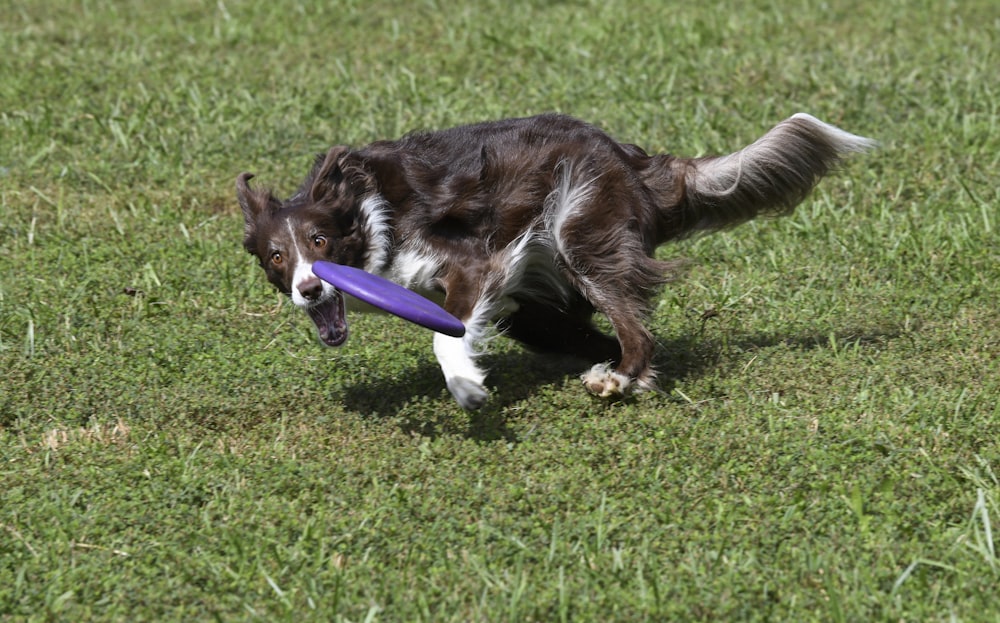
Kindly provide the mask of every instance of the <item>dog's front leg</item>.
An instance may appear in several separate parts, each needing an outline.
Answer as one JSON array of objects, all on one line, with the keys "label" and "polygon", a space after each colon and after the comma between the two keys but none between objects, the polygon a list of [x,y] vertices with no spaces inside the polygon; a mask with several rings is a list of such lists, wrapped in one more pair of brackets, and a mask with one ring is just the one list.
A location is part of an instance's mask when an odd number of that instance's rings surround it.
[{"label": "dog's front leg", "polygon": [[463,337],[457,338],[438,333],[434,335],[433,348],[451,394],[462,407],[468,410],[478,409],[484,405],[489,395],[484,385],[486,374],[474,361],[484,350],[484,337],[490,329],[490,324],[497,310],[495,304],[500,285],[486,268],[474,264],[454,268],[441,280],[446,292],[444,308],[465,324],[466,332]]},{"label": "dog's front leg", "polygon": [[471,342],[471,332],[467,332],[466,337],[458,338],[438,333],[434,335],[433,349],[444,375],[448,389],[455,399],[464,409],[471,410],[480,409],[488,399],[488,393],[483,384],[486,374],[476,364],[473,358],[475,354],[474,346]]}]

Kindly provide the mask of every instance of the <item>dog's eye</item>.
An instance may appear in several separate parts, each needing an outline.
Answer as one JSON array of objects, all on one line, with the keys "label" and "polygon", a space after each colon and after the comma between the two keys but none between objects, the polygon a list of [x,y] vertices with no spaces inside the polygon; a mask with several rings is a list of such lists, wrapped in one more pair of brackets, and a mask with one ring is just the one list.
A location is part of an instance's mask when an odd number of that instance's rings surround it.
[{"label": "dog's eye", "polygon": [[284,259],[281,253],[277,251],[271,252],[270,259],[271,263],[276,266],[280,266],[283,262]]},{"label": "dog's eye", "polygon": [[323,248],[327,245],[327,240],[326,236],[322,235],[316,235],[313,237],[313,241],[316,248]]}]

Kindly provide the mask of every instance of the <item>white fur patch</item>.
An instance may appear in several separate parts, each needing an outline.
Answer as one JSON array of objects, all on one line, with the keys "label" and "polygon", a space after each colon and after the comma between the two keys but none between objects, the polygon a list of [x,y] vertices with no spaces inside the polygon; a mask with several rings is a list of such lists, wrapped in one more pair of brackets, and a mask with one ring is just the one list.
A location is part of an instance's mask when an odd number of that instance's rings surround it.
[{"label": "white fur patch", "polygon": [[369,243],[369,254],[366,260],[364,268],[367,272],[380,273],[386,266],[393,240],[390,219],[389,205],[381,195],[375,194],[364,199],[359,208],[362,225],[366,232]]},{"label": "white fur patch", "polygon": [[[497,309],[497,314],[516,312],[516,303],[510,298],[518,295],[528,298],[564,302],[570,299],[572,289],[565,277],[556,269],[554,242],[550,236],[538,231],[530,231],[521,235],[505,248],[501,263],[503,275],[497,278],[503,282],[500,288],[501,309]],[[525,277],[529,272],[531,276],[530,282]]]},{"label": "white fur patch", "polygon": [[[545,224],[552,237],[555,249],[568,266],[573,267],[575,263],[572,254],[572,249],[566,244],[562,230],[568,220],[576,216],[587,202],[591,200],[596,187],[596,178],[582,179],[574,172],[573,164],[563,160],[558,167],[559,183],[546,198],[543,209]],[[583,288],[592,296],[599,292],[582,271],[576,271],[576,277]]]},{"label": "white fur patch", "polygon": [[878,141],[850,133],[830,124],[826,123],[807,113],[801,112],[792,115],[791,119],[795,119],[806,122],[814,126],[816,130],[825,135],[832,143],[836,144],[838,153],[843,154],[865,152],[878,146]]},{"label": "white fur patch", "polygon": [[466,409],[478,409],[488,400],[488,392],[483,384],[487,373],[475,363],[475,358],[484,353],[486,344],[489,339],[492,318],[496,314],[498,302],[494,302],[488,299],[480,299],[467,319],[462,319],[466,327],[466,333],[461,339],[438,333],[434,333],[433,350],[445,377],[448,389],[459,404]]},{"label": "white fur patch", "polygon": [[604,398],[621,396],[627,393],[631,384],[629,377],[614,371],[608,363],[601,363],[594,366],[580,377],[588,391],[597,396]]},{"label": "white fur patch", "polygon": [[483,384],[486,374],[475,363],[466,338],[457,338],[435,332],[433,340],[433,350],[444,375],[447,387],[455,399],[463,408],[471,410],[481,407],[488,398],[488,393]]},{"label": "white fur patch", "polygon": [[579,179],[572,162],[565,160],[559,163],[557,170],[559,177],[558,185],[549,194],[545,200],[543,209],[546,226],[553,237],[557,251],[569,262],[569,251],[564,242],[562,235],[562,229],[568,219],[575,215],[586,202],[590,200],[594,192],[596,179],[584,180]]},{"label": "white fur patch", "polygon": [[381,275],[405,287],[422,293],[430,291],[435,288],[435,280],[438,276],[443,264],[442,259],[432,252],[416,248],[407,248],[400,250],[389,268]]},{"label": "white fur patch", "polygon": [[446,379],[450,380],[456,377],[463,377],[481,385],[487,375],[474,363],[474,353],[465,337],[458,338],[435,332],[433,342],[433,349]]},{"label": "white fur patch", "polygon": [[291,287],[291,297],[294,304],[301,307],[307,307],[313,304],[302,295],[299,288],[307,279],[314,278],[312,271],[312,262],[301,262],[296,265],[294,270]]},{"label": "white fur patch", "polygon": [[[300,260],[303,255],[291,221],[286,221],[286,225],[289,231],[289,238],[292,242],[295,252],[290,254],[292,259],[297,262],[294,269],[291,285],[291,299],[296,306],[303,307],[308,307],[316,303],[305,298],[300,292],[300,288],[307,280],[316,278],[312,272],[312,262],[305,262]],[[324,299],[334,294],[334,287],[326,282],[321,280]]]},{"label": "white fur patch", "polygon": [[[825,140],[832,146],[838,156],[866,151],[878,145],[877,141],[856,135],[826,123],[809,114],[800,112],[780,123],[750,145],[739,151],[727,155],[700,161],[692,171],[696,179],[689,178],[687,183],[696,185],[700,193],[720,197],[733,194],[743,185],[764,187],[773,184],[767,173],[767,166],[778,168],[791,167],[793,155],[788,153],[789,148],[797,143]],[[787,124],[794,120],[806,125],[814,136],[792,140],[787,137]]]}]

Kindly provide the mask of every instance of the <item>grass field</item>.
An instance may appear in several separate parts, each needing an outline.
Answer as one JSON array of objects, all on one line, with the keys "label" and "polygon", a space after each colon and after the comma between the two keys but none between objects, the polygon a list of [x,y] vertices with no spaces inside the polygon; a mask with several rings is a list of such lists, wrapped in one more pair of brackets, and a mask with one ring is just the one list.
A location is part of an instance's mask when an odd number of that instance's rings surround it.
[{"label": "grass field", "polygon": [[[685,4],[658,0],[417,2],[12,0],[0,13],[0,621],[614,621],[1000,621],[1000,165],[1000,7],[993,1],[761,0]],[[448,395],[430,351],[430,333],[389,317],[355,317],[348,346],[338,351],[319,347],[311,323],[274,292],[241,246],[242,225],[232,180],[247,169],[283,194],[293,191],[314,155],[334,143],[360,144],[418,129],[552,110],[573,113],[650,150],[692,155],[733,151],[800,109],[883,143],[824,182],[794,216],[660,249],[691,260],[689,275],[657,297],[652,321],[663,390],[608,405],[588,397],[577,379],[579,363],[536,357],[501,339],[487,360],[494,400],[480,413],[461,412]]]}]

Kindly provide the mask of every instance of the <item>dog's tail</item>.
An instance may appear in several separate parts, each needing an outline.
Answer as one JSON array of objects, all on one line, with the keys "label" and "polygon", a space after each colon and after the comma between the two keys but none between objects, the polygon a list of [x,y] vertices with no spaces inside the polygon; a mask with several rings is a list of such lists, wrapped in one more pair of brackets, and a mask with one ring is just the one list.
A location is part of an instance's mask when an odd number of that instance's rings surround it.
[{"label": "dog's tail", "polygon": [[738,225],[759,216],[780,216],[789,214],[809,193],[821,178],[849,154],[866,151],[877,145],[876,141],[849,133],[804,113],[798,113],[780,123],[751,145],[735,153],[724,156],[673,160],[676,187],[684,188],[679,201],[664,211],[661,232],[665,240],[680,238],[700,232],[721,230]]}]

